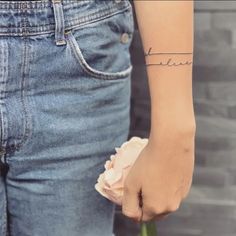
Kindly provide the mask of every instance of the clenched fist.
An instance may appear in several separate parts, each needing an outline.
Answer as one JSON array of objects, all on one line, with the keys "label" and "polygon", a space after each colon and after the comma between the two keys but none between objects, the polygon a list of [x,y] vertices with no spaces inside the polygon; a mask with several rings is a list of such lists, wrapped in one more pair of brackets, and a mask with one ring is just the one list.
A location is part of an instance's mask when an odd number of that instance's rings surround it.
[{"label": "clenched fist", "polygon": [[171,131],[154,141],[151,137],[147,146],[141,152],[126,178],[124,186],[124,194],[122,202],[122,213],[137,222],[144,222],[155,219],[157,220],[165,217],[168,213],[175,212],[179,207],[182,201],[188,194],[191,186],[194,166],[194,144],[195,130],[190,132],[177,132]]}]

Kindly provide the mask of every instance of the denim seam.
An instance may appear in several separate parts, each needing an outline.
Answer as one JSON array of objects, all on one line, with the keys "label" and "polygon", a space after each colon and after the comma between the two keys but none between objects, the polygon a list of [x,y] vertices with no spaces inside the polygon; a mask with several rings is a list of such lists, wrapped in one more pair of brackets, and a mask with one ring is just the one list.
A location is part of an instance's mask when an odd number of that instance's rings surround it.
[{"label": "denim seam", "polygon": [[89,15],[82,17],[79,20],[78,18],[76,19],[70,20],[68,23],[67,29],[70,28],[75,28],[72,26],[77,26],[84,23],[84,24],[88,24],[105,19],[117,14],[124,12],[129,9],[130,9],[130,6],[117,10],[116,8],[112,7],[110,7],[106,10],[94,12],[89,14]]},{"label": "denim seam", "polygon": [[9,54],[7,42],[1,46],[2,50],[2,54],[3,60],[2,58],[1,62],[3,66],[3,74],[2,72],[3,84],[4,86],[1,93],[2,106],[1,109],[1,127],[2,131],[1,144],[2,147],[5,147],[7,142],[8,123],[7,118],[7,114],[6,107],[4,101],[4,100],[6,96],[6,92],[8,73],[8,52]]},{"label": "denim seam", "polygon": [[[35,9],[49,7],[51,6],[51,3],[46,1],[44,3],[43,1],[39,2],[30,2],[26,3],[24,2],[10,1],[3,1],[5,2],[0,2],[0,9],[7,10],[18,10],[22,8],[22,4],[25,4],[27,9]],[[31,7],[28,6],[32,5],[31,6]]]},{"label": "denim seam", "polygon": [[[6,68],[8,57],[7,53],[8,53],[7,47],[4,46],[6,45],[1,45],[0,56],[3,60],[0,61],[3,65],[3,69],[0,68],[2,72],[1,75],[4,81],[4,89],[2,90],[1,97],[2,99],[2,94],[5,98],[5,90],[7,75],[8,71]],[[7,227],[6,228],[7,220],[7,215],[6,217],[7,212],[7,208],[6,195],[3,202],[4,206],[3,221],[3,226],[2,231],[3,235],[6,235],[6,231]],[[3,131],[6,126],[4,126],[5,122],[5,120],[3,117],[3,111],[1,107],[1,123],[2,131]],[[2,146],[3,144],[3,139],[5,132],[4,133],[2,132],[1,143]]]},{"label": "denim seam", "polygon": [[84,58],[81,52],[79,47],[75,41],[75,39],[72,33],[73,32],[69,32],[67,37],[69,44],[70,45],[74,56],[81,66],[85,71],[86,72],[92,76],[100,79],[111,80],[116,80],[128,78],[126,77],[129,76],[132,71],[132,69],[133,67],[131,63],[127,69],[120,72],[105,72],[99,71],[90,67]]},{"label": "denim seam", "polygon": [[[68,21],[65,20],[66,25],[65,26],[65,30],[69,30],[74,28],[78,28],[85,25],[98,21],[102,20],[107,18],[125,11],[131,8],[130,5],[127,6],[121,9],[117,10],[117,8],[111,7],[110,7],[103,11],[99,10],[96,12],[90,13],[90,14],[80,18],[81,19],[75,19]],[[37,35],[53,33],[55,29],[55,24],[47,24],[49,25],[37,26],[33,26],[27,25],[25,29],[25,31],[27,27],[27,35]],[[23,36],[23,31],[21,28],[15,27],[0,27],[0,35],[2,35]],[[3,29],[15,31],[17,32],[1,32],[1,28]],[[34,31],[29,31],[30,27]],[[41,29],[37,31],[40,28],[44,28],[43,30]]]},{"label": "denim seam", "polygon": [[65,44],[65,38],[64,34],[65,28],[64,11],[63,9],[61,0],[52,0],[53,4],[53,10],[55,25],[55,39],[56,45],[61,45]]},{"label": "denim seam", "polygon": [[128,10],[130,8],[125,8],[127,9],[124,9],[120,11],[111,12],[109,15],[105,15],[101,16],[98,18],[91,18],[90,20],[83,22],[78,22],[81,20],[78,20],[78,19],[74,21],[71,25],[72,26],[68,25],[66,28],[66,30],[78,29],[90,24],[101,21],[110,17],[114,16],[114,15],[122,13]]},{"label": "denim seam", "polygon": [[3,236],[5,236],[7,232],[6,233],[7,227],[7,204],[6,195],[6,191],[5,193],[4,204],[3,202],[4,206],[4,214],[3,227],[3,231],[2,229]]},{"label": "denim seam", "polygon": [[128,78],[126,77],[129,76],[132,70],[132,65],[129,66],[128,69],[125,70],[121,72],[117,72],[117,74],[113,73],[111,74],[103,72],[97,71],[90,67],[84,59],[80,51],[78,51],[79,48],[75,45],[73,41],[74,39],[70,37],[75,37],[70,35],[68,39],[68,41],[72,49],[73,53],[73,54],[83,70],[93,77],[100,78],[98,79],[112,80],[116,80]]},{"label": "denim seam", "polygon": [[16,144],[15,145],[15,149],[18,150],[20,149],[29,137],[31,132],[30,130],[29,113],[26,103],[26,94],[25,96],[26,91],[25,86],[26,88],[26,79],[29,73],[30,68],[29,57],[28,58],[29,48],[27,42],[27,38],[25,38],[24,41],[23,56],[22,60],[23,62],[22,67],[21,86],[21,101],[23,109],[24,117],[24,132],[22,136],[20,137],[22,141]]},{"label": "denim seam", "polygon": [[[4,9],[9,10],[7,9],[14,10],[18,10],[22,8],[22,5],[25,5],[27,9],[45,9],[45,7],[51,7],[52,5],[53,4],[49,1],[45,0],[46,1],[41,0],[37,1],[22,2],[16,1],[7,1],[7,0],[3,2],[0,2],[0,9]],[[70,4],[65,6],[71,7],[74,3],[74,5],[79,5],[79,6],[84,4],[84,2],[80,2],[76,1],[72,2],[71,0],[62,0],[63,3],[68,3]],[[90,0],[86,0],[88,1]]]}]

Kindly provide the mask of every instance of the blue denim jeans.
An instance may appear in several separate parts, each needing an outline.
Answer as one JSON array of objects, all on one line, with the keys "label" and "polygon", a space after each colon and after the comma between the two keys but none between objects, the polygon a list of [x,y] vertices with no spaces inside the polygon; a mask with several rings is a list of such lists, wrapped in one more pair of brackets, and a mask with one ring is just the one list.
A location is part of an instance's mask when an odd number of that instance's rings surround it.
[{"label": "blue denim jeans", "polygon": [[130,121],[130,109],[131,77],[132,67],[130,53],[130,46],[134,31],[133,10],[129,0],[91,0],[87,1],[67,0],[9,1],[0,1],[0,155],[1,159],[0,190],[0,236],[111,236],[113,232],[113,225],[115,205],[96,191],[94,187],[99,174],[103,171],[105,162],[128,137]]}]

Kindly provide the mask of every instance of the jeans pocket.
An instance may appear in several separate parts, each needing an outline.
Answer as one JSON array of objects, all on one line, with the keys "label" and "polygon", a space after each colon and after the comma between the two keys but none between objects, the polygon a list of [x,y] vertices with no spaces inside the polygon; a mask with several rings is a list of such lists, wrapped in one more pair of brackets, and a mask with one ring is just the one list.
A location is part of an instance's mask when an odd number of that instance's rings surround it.
[{"label": "jeans pocket", "polygon": [[131,42],[133,38],[134,28],[133,15],[132,8],[128,8],[121,12],[118,12],[104,19],[100,19],[94,22],[92,22],[82,27],[72,29],[66,33],[66,37],[70,49],[76,61],[87,75],[99,79],[112,79],[112,80],[129,78],[133,67],[131,61],[130,48]]}]

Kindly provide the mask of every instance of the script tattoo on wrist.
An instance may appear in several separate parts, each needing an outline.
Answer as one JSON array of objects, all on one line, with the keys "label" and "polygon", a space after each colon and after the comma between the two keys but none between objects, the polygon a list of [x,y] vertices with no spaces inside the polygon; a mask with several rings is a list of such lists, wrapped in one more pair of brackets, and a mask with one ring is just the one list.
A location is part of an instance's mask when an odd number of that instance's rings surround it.
[{"label": "script tattoo on wrist", "polygon": [[[157,66],[155,65],[162,66],[169,66],[167,67],[176,66],[193,65],[192,56],[193,52],[152,52],[152,48],[150,47],[147,53],[143,54],[145,55],[146,62],[146,66]],[[188,56],[190,56],[190,59],[188,59]],[[186,58],[187,55],[187,60]]]}]

